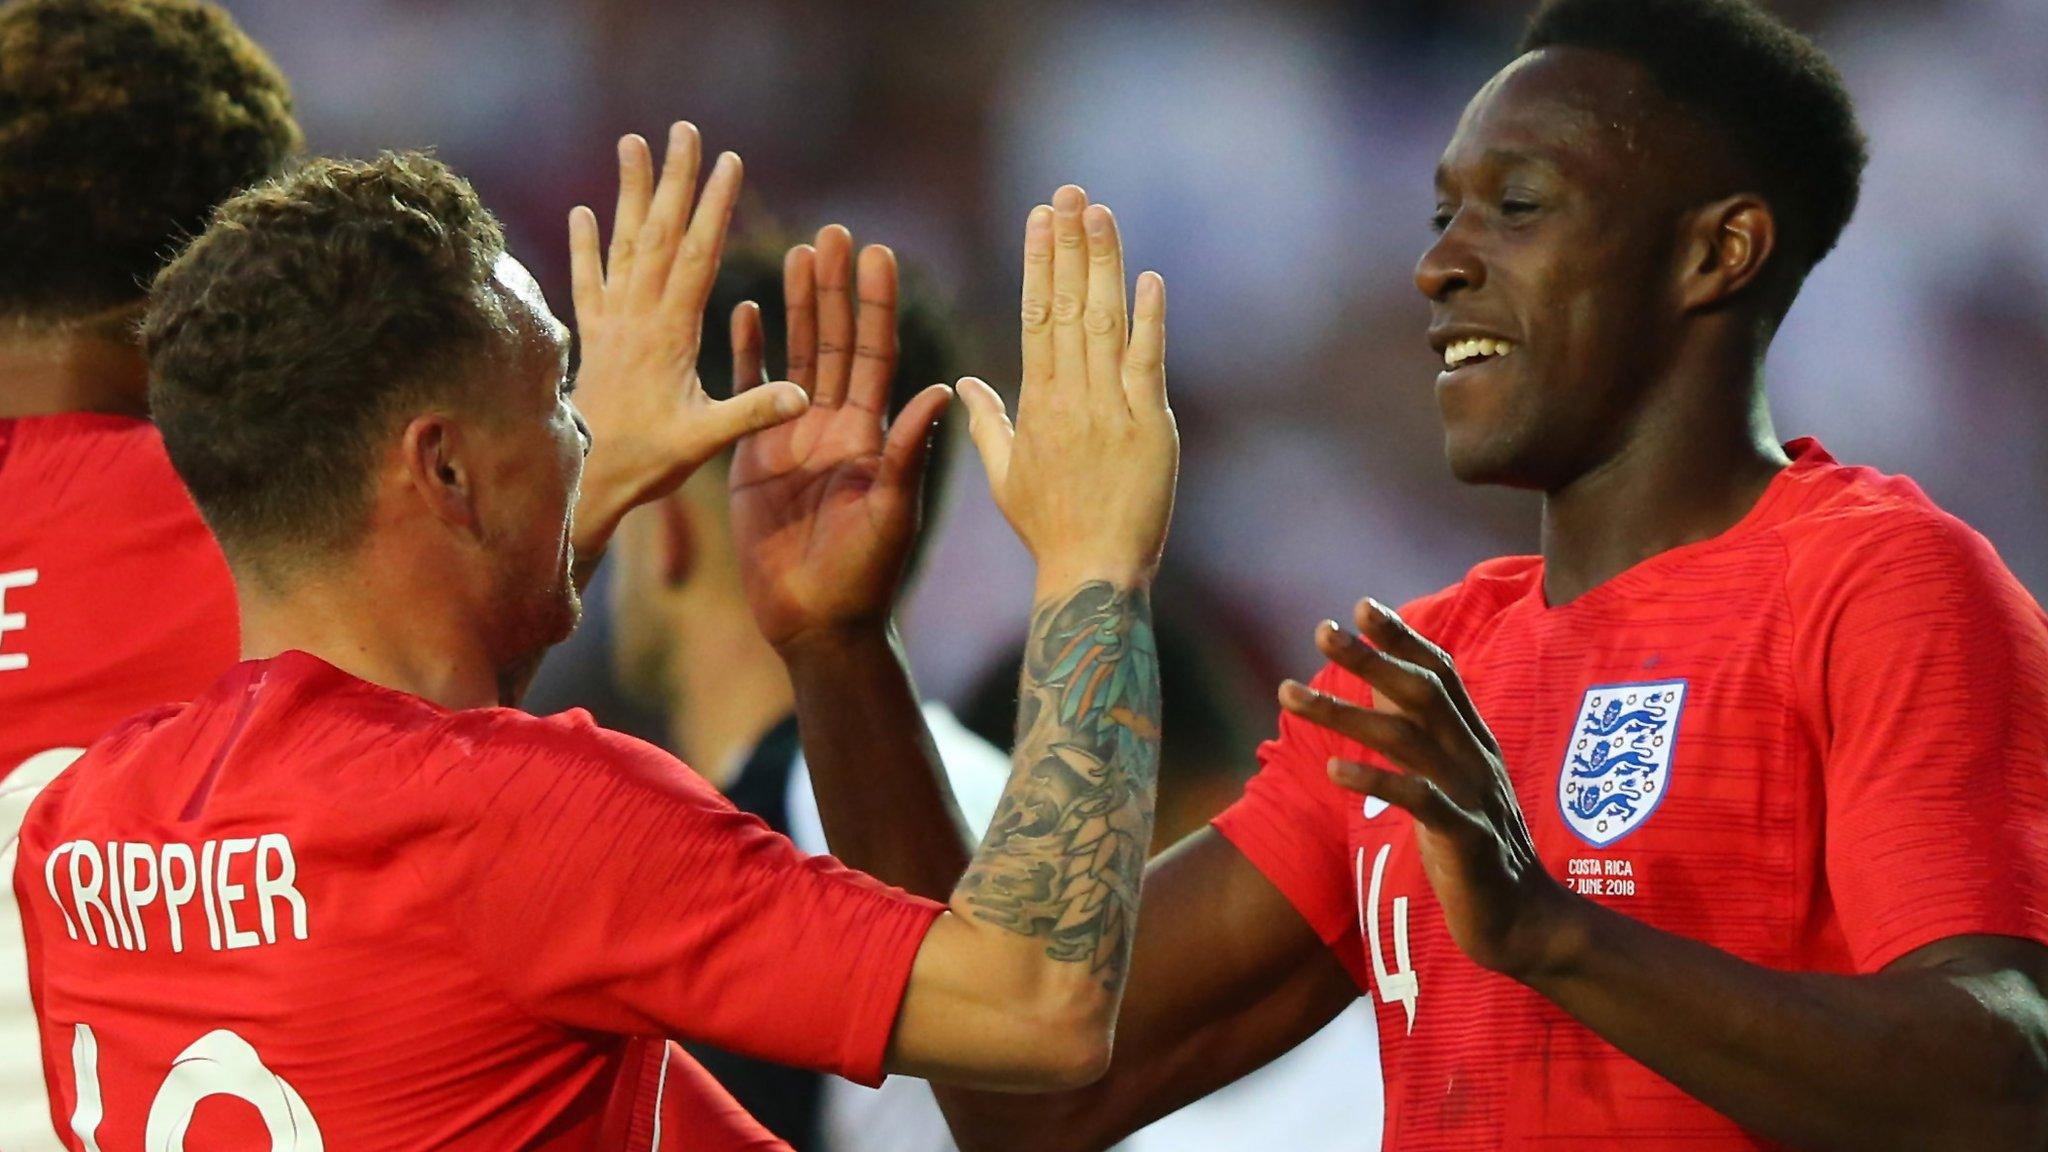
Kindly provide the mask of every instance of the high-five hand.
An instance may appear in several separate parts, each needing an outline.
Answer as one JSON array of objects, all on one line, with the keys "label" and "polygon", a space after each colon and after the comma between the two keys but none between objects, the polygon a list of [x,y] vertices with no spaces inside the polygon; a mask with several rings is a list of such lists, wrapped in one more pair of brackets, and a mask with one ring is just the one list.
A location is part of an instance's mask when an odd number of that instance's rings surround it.
[{"label": "high-five hand", "polygon": [[701,145],[696,128],[685,122],[672,126],[658,185],[647,142],[630,134],[619,143],[620,190],[608,257],[600,257],[598,223],[591,209],[579,206],[569,216],[573,302],[583,351],[575,400],[594,441],[576,512],[576,546],[580,560],[598,554],[626,510],[674,490],[699,466],[740,437],[798,416],[806,407],[803,391],[792,384],[770,385],[722,402],[706,395],[695,371],[704,313],[742,177],[737,155],[721,154],[694,208]]},{"label": "high-five hand", "polygon": [[1373,690],[1376,706],[1364,707],[1287,680],[1279,697],[1287,711],[1381,753],[1398,771],[1334,758],[1327,768],[1331,779],[1340,785],[1383,800],[1412,814],[1425,871],[1459,947],[1479,965],[1523,979],[1539,974],[1555,952],[1559,908],[1575,899],[1548,874],[1539,858],[1495,740],[1472,703],[1448,655],[1384,606],[1367,599],[1356,606],[1357,635],[1327,620],[1317,629],[1316,644],[1326,658],[1364,680]]},{"label": "high-five hand", "polygon": [[1149,586],[1160,559],[1172,507],[1179,448],[1175,422],[1167,401],[1163,358],[1165,301],[1163,279],[1150,271],[1138,277],[1135,315],[1127,314],[1122,249],[1114,217],[1106,206],[1089,204],[1082,190],[1069,184],[1029,214],[1026,229],[1022,302],[1023,382],[1014,428],[993,388],[971,376],[958,384],[996,502],[1038,563],[1040,596],[1062,592],[1089,580],[1104,580],[1122,587]]},{"label": "high-five hand", "polygon": [[[932,429],[952,395],[944,384],[934,384],[915,396],[888,427],[888,410],[897,361],[897,265],[892,251],[876,244],[859,252],[858,275],[848,230],[835,224],[818,232],[816,244],[794,247],[786,257],[784,281],[789,379],[811,396],[811,406],[800,418],[742,441],[732,468],[732,525],[745,589],[763,636],[778,649],[836,629],[886,625],[918,526],[924,463]],[[731,318],[735,397],[747,397],[767,383],[759,308],[747,302]]]}]

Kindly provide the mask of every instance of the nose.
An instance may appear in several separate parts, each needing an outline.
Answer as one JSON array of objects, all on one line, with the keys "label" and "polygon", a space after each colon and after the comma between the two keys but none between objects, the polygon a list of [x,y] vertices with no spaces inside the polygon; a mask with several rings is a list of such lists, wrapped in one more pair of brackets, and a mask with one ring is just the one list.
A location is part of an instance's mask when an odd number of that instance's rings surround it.
[{"label": "nose", "polygon": [[587,459],[593,445],[593,438],[589,428],[582,414],[572,406],[574,422],[581,445],[582,456]]},{"label": "nose", "polygon": [[1456,291],[1480,287],[1484,280],[1484,265],[1467,241],[1465,232],[1461,225],[1464,214],[1459,213],[1418,260],[1414,273],[1414,281],[1419,291],[1432,302],[1446,302]]}]

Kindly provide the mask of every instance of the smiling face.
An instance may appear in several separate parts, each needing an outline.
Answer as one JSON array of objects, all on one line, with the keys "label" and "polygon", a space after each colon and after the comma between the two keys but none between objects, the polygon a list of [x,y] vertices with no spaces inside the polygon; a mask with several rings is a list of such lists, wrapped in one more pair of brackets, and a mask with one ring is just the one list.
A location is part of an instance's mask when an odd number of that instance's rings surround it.
[{"label": "smiling face", "polygon": [[1433,306],[1429,342],[1446,363],[1436,382],[1451,469],[1463,481],[1557,490],[1606,459],[1624,443],[1664,362],[1678,316],[1671,275],[1695,133],[1664,110],[1646,71],[1624,58],[1582,49],[1554,48],[1527,54],[1496,75],[1471,101],[1444,153],[1436,176],[1438,239],[1417,264],[1414,281]]},{"label": "smiling face", "polygon": [[490,570],[486,612],[492,662],[505,671],[525,668],[572,632],[580,616],[580,602],[573,580],[572,516],[590,438],[570,399],[566,371],[568,332],[548,307],[530,273],[515,259],[502,255],[494,268],[493,282],[518,338],[503,379],[484,401],[491,409],[480,430],[486,441],[478,488],[478,513]]}]

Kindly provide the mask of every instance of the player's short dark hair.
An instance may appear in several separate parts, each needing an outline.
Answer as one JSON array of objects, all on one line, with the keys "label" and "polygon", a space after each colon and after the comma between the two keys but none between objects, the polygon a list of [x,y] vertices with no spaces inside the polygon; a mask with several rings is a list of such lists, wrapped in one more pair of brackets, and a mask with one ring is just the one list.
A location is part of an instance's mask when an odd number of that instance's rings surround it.
[{"label": "player's short dark hair", "polygon": [[494,263],[505,249],[500,225],[461,176],[429,155],[408,151],[365,161],[318,159],[227,200],[205,231],[156,278],[143,326],[152,411],[174,465],[229,555],[318,556],[346,549],[365,525],[374,447],[395,419],[424,402],[460,400],[482,358],[510,352],[507,308],[492,284]]},{"label": "player's short dark hair", "polygon": [[1800,277],[1832,249],[1855,210],[1868,151],[1843,78],[1815,44],[1751,0],[1547,0],[1534,15],[1520,44],[1523,53],[1549,47],[1578,47],[1610,53],[1640,63],[1676,105],[1726,134],[1738,157],[1754,167],[1761,193],[1777,212],[1783,242]]},{"label": "player's short dark hair", "polygon": [[141,300],[149,281],[182,240],[198,230],[216,204],[275,171],[302,143],[287,82],[268,57],[220,8],[193,0],[18,0],[0,7],[0,316],[33,323],[72,320]]},{"label": "player's short dark hair", "polygon": [[[751,237],[728,247],[710,298],[698,366],[705,390],[717,398],[731,395],[732,361],[729,320],[736,305],[751,300],[760,305],[770,373],[780,378],[786,367],[781,360],[786,341],[782,261],[789,245],[762,237]],[[892,416],[924,389],[936,383],[952,383],[958,364],[957,346],[946,309],[913,268],[905,268],[901,277],[898,313],[899,365],[890,386],[889,409]],[[914,573],[929,547],[956,452],[957,435],[942,421],[931,444],[923,497],[923,527],[908,564]]]}]

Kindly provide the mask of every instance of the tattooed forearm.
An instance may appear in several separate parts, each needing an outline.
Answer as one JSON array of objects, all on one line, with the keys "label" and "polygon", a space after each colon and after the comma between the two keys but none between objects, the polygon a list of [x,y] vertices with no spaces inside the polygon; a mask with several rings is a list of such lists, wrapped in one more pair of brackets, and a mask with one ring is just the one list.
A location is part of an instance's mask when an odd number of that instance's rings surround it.
[{"label": "tattooed forearm", "polygon": [[1022,671],[1015,770],[985,839],[959,889],[977,917],[1024,935],[1045,937],[1051,958],[1084,963],[1110,987],[1119,987],[1128,961],[1141,881],[1153,827],[1161,711],[1157,656],[1147,592],[1095,581],[1036,609]]}]

